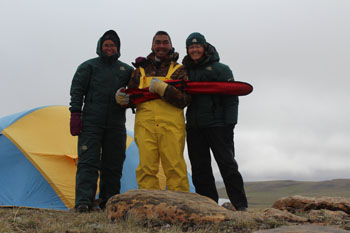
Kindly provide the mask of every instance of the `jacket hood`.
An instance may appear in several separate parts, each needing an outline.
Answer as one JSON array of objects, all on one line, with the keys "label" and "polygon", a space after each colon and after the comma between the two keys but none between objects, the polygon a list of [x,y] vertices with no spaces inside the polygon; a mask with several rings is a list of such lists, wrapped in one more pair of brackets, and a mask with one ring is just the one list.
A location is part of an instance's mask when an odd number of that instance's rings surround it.
[{"label": "jacket hood", "polygon": [[[108,30],[110,31],[106,31],[98,41],[97,44],[96,52],[99,56],[99,57],[108,59],[116,60],[120,57],[121,53],[121,46],[120,39],[117,33],[113,30]],[[116,44],[117,48],[117,53],[109,57],[105,54],[102,51],[102,45],[105,40],[111,40]]]},{"label": "jacket hood", "polygon": [[215,47],[209,43],[207,41],[204,47],[205,47],[205,49],[204,56],[196,63],[191,59],[189,55],[186,55],[183,60],[182,62],[185,67],[196,67],[205,66],[210,63],[217,62],[219,62],[220,58],[218,53]]}]

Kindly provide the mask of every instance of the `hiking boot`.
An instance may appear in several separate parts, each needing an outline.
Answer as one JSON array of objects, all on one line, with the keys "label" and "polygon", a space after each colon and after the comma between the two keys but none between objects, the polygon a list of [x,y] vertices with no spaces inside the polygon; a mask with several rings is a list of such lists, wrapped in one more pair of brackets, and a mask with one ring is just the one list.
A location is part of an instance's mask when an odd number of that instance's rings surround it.
[{"label": "hiking boot", "polygon": [[101,208],[101,203],[103,203],[102,199],[99,198],[99,199],[94,200],[90,209],[90,211],[95,212],[100,212],[104,210]]},{"label": "hiking boot", "polygon": [[241,207],[237,207],[236,210],[239,211],[248,211],[248,208],[243,206]]},{"label": "hiking boot", "polygon": [[89,206],[87,205],[81,204],[83,205],[78,205],[76,208],[76,212],[83,213],[89,212]]},{"label": "hiking boot", "polygon": [[103,210],[99,207],[101,206],[92,206],[90,210],[92,212],[102,212]]}]

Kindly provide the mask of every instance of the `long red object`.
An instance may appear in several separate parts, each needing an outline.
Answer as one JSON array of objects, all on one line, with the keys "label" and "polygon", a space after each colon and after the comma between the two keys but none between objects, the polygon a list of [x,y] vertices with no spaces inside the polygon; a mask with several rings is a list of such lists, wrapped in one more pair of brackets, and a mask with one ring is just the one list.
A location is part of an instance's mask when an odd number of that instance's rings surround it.
[{"label": "long red object", "polygon": [[[253,86],[248,83],[238,81],[230,82],[199,82],[179,80],[168,80],[164,81],[171,85],[173,85],[189,94],[210,94],[233,95],[242,96],[250,94],[253,90]],[[149,92],[149,87],[141,89],[135,88],[129,88],[122,91],[130,95],[131,101],[134,105],[135,104],[141,103],[146,101],[160,98],[159,94],[156,94]]]}]

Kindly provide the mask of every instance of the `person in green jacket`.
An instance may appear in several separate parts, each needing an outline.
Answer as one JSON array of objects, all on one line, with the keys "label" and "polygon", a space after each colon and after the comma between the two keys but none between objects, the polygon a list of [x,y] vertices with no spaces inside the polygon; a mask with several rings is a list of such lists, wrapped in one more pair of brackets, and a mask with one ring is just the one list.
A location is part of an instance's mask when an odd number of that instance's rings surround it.
[{"label": "person in green jacket", "polygon": [[[201,95],[192,95],[192,102],[188,107],[186,113],[186,119],[187,145],[189,158],[191,163],[193,183],[197,193],[209,197],[218,203],[218,197],[211,165],[211,150],[220,170],[226,189],[229,198],[234,207],[238,210],[246,210],[248,206],[244,186],[243,179],[238,169],[238,164],[234,158],[235,154],[233,136],[234,128],[237,122],[238,108],[239,101],[237,96],[199,94]],[[206,42],[205,38],[201,33],[196,32],[189,35],[186,40],[187,56],[184,57],[183,64],[187,70],[190,81],[235,81],[231,69],[226,65],[219,62],[219,56],[214,46]]]},{"label": "person in green jacket", "polygon": [[114,95],[118,89],[127,85],[133,71],[133,68],[125,63],[119,61],[121,44],[119,37],[115,31],[109,30],[98,40],[97,51],[98,57],[86,61],[79,66],[73,78],[70,91],[71,100],[70,105],[71,118],[70,123],[70,131],[73,136],[78,136],[78,160],[76,176],[75,207],[76,211],[81,212],[86,212],[92,209],[96,194],[98,177],[100,176],[99,191],[100,207],[104,209],[108,198],[120,192],[120,182],[125,155],[126,147],[126,129],[125,124],[126,120],[125,109],[116,103]]}]

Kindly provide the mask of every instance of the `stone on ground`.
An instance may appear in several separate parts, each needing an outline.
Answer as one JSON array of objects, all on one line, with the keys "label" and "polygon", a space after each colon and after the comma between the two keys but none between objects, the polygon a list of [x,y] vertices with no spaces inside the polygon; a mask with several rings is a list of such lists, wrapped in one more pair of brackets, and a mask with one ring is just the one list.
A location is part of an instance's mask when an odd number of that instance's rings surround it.
[{"label": "stone on ground", "polygon": [[196,224],[201,223],[217,223],[234,219],[233,212],[222,207],[212,200],[204,196],[194,193],[174,191],[152,190],[130,190],[122,194],[116,195],[109,199],[106,206],[108,219],[112,220],[123,219],[130,215],[134,215],[141,220],[149,220],[156,219],[171,223],[192,223]]}]

